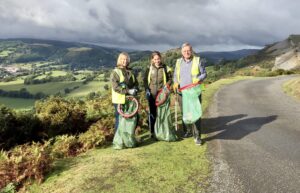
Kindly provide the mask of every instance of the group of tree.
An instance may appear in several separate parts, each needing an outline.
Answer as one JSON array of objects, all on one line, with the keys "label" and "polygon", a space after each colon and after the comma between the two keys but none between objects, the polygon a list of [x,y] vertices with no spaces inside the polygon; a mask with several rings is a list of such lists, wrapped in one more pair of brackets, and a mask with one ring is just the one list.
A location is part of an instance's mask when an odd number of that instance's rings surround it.
[{"label": "group of tree", "polygon": [[56,76],[56,77],[49,75],[51,76],[47,75],[45,78],[37,79],[36,80],[37,75],[31,75],[27,76],[24,80],[24,84],[26,85],[35,84],[41,84],[49,82],[53,82],[70,81],[76,81],[76,77],[74,76],[72,75],[74,74],[69,73],[64,76]]},{"label": "group of tree", "polygon": [[1,89],[0,90],[0,96],[5,97],[19,98],[32,99],[39,99],[46,98],[47,96],[46,94],[42,92],[38,92],[34,94],[33,94],[29,92],[28,92],[26,88],[22,88],[19,90],[6,91]]}]

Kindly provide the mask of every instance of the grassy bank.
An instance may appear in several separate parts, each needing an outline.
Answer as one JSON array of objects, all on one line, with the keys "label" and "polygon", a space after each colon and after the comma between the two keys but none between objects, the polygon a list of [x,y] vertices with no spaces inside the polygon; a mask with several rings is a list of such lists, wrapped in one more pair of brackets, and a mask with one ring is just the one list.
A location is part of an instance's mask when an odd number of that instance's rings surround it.
[{"label": "grassy bank", "polygon": [[300,79],[299,77],[288,81],[283,84],[283,88],[284,92],[300,101]]}]

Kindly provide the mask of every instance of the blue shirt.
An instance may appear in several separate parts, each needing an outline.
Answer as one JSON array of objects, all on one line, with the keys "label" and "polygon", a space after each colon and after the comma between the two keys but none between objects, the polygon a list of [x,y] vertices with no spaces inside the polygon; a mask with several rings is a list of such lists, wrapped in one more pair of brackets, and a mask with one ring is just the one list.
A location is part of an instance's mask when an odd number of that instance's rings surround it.
[{"label": "blue shirt", "polygon": [[[191,72],[192,64],[192,59],[187,61],[182,58],[180,66],[180,84],[179,82],[180,87],[183,87],[189,84],[193,84]],[[207,74],[205,69],[205,65],[203,61],[200,61],[198,65],[199,71],[200,72],[197,78],[200,80],[198,81],[202,81],[206,78]],[[177,76],[177,71],[176,66],[175,64],[174,77],[174,83],[178,83]]]}]

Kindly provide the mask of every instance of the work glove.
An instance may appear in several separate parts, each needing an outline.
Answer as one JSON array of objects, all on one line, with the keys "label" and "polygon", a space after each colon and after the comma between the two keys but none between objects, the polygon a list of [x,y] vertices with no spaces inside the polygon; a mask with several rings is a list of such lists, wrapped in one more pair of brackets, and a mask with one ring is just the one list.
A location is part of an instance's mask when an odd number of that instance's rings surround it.
[{"label": "work glove", "polygon": [[128,86],[123,82],[119,84],[120,87],[125,88]]},{"label": "work glove", "polygon": [[137,93],[137,89],[130,89],[126,92],[130,95],[135,96]]},{"label": "work glove", "polygon": [[175,94],[178,90],[179,84],[178,83],[174,83],[173,86],[173,90]]},{"label": "work glove", "polygon": [[149,101],[149,99],[151,95],[151,93],[149,89],[146,89],[146,97]]}]

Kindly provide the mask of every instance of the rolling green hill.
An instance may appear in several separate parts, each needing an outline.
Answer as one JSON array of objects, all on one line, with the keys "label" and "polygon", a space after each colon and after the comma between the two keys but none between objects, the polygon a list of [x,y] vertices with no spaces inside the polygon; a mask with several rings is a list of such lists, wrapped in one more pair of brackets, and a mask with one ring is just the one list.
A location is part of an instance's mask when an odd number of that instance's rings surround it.
[{"label": "rolling green hill", "polygon": [[22,39],[9,39],[7,40],[0,40],[0,63],[7,64],[30,62],[43,61],[52,61],[58,64],[68,64],[75,68],[97,68],[102,65],[109,67],[113,66],[117,55],[120,51],[115,49],[109,48],[105,48],[100,46],[90,45],[79,43],[66,42],[49,40]]}]

